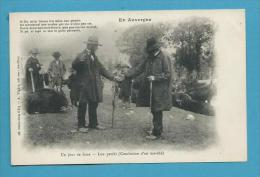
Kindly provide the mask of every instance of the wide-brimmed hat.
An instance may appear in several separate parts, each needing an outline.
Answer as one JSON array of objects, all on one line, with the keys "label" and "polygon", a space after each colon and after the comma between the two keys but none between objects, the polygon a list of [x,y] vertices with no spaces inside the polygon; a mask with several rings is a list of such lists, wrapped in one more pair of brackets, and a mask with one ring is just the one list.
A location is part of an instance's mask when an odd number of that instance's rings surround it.
[{"label": "wide-brimmed hat", "polygon": [[39,54],[40,53],[38,49],[39,48],[34,48],[30,50],[29,53],[32,54]]},{"label": "wide-brimmed hat", "polygon": [[89,36],[88,40],[84,42],[87,44],[92,44],[100,46],[103,46],[99,43],[98,38],[97,36]]},{"label": "wide-brimmed hat", "polygon": [[156,38],[152,37],[150,38],[148,38],[146,42],[146,51],[149,52],[156,50],[160,48],[160,45]]},{"label": "wide-brimmed hat", "polygon": [[53,52],[52,56],[55,58],[59,58],[61,55],[61,53],[57,51],[55,52]]}]

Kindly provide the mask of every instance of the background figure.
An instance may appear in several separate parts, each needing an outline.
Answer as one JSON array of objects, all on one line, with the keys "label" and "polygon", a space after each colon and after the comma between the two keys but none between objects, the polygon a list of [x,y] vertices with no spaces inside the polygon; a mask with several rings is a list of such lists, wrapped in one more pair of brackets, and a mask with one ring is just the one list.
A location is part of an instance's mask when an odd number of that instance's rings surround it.
[{"label": "background figure", "polygon": [[34,84],[35,91],[39,90],[39,89],[43,88],[43,86],[42,79],[41,79],[39,71],[41,70],[41,66],[37,58],[38,53],[39,55],[39,50],[36,48],[35,48],[30,51],[31,56],[28,59],[25,66],[26,74],[26,87],[27,91],[33,91],[33,87],[32,84]]},{"label": "background figure", "polygon": [[[113,71],[113,75],[116,77],[123,77],[123,74],[121,68],[121,64],[116,64],[115,69]],[[112,85],[112,91],[116,93],[114,94],[117,96],[119,96],[119,83],[116,83]]]},{"label": "background figure", "polygon": [[[130,107],[130,103],[131,87],[131,81],[130,79],[126,79],[121,82],[119,82],[119,89],[120,87],[119,95],[119,99],[121,99],[123,104],[123,108],[125,109],[129,109]],[[126,74],[128,72],[129,68],[129,66],[127,65],[123,65],[122,64],[121,69],[122,74]],[[120,77],[122,77],[121,75]]]},{"label": "background figure", "polygon": [[61,56],[60,52],[54,52],[52,55],[54,58],[53,62],[52,60],[49,66],[48,71],[50,75],[51,79],[51,87],[58,91],[61,91],[63,79],[66,72],[66,68],[64,63],[60,60]]},{"label": "background figure", "polygon": [[71,69],[71,74],[68,79],[67,81],[67,85],[70,90],[70,96],[71,104],[75,106],[78,106],[79,97],[80,89],[80,81],[75,70]]}]

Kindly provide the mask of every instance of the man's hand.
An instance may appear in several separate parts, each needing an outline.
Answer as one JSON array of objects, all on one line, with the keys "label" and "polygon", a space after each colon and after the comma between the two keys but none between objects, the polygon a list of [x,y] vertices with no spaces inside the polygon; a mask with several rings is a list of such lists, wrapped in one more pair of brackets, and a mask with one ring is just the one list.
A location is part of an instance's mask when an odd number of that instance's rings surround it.
[{"label": "man's hand", "polygon": [[34,70],[31,68],[29,68],[28,71],[31,72]]},{"label": "man's hand", "polygon": [[39,68],[41,66],[39,64],[35,64],[37,65],[35,66]]},{"label": "man's hand", "polygon": [[45,74],[44,70],[40,70],[39,73],[40,74]]},{"label": "man's hand", "polygon": [[155,80],[155,76],[149,76],[147,77],[150,82],[154,81]]},{"label": "man's hand", "polygon": [[125,78],[124,74],[123,76],[116,76],[115,75],[114,80],[118,82],[122,82]]},{"label": "man's hand", "polygon": [[71,75],[76,75],[77,73],[77,71],[75,70],[71,72],[73,74]]}]

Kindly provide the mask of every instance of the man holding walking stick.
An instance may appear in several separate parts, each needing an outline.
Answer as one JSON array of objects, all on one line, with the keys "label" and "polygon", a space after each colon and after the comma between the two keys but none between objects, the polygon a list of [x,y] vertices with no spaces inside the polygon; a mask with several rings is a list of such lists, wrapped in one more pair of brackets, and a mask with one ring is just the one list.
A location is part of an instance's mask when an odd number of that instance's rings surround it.
[{"label": "man holding walking stick", "polygon": [[30,92],[34,92],[42,88],[43,88],[42,80],[40,77],[41,63],[40,65],[38,58],[37,60],[37,55],[40,53],[38,49],[37,48],[33,48],[30,52],[30,56],[31,55],[28,59],[25,66],[26,74],[26,90]]},{"label": "man holding walking stick", "polygon": [[146,47],[147,57],[137,67],[132,69],[127,73],[125,75],[126,79],[131,79],[143,73],[144,75],[144,80],[141,84],[139,89],[139,93],[137,99],[137,106],[146,107],[150,107],[153,118],[153,129],[151,133],[145,138],[152,140],[158,139],[161,135],[163,128],[163,124],[162,120],[163,116],[163,111],[168,111],[172,108],[171,91],[171,87],[172,71],[170,58],[162,51],[161,52],[160,46],[156,39],[152,37],[152,38],[147,39]]},{"label": "man holding walking stick", "polygon": [[[121,81],[120,78],[116,77],[105,68],[96,55],[96,51],[101,44],[98,42],[98,38],[95,36],[90,36],[86,43],[86,47],[75,59],[72,64],[72,68],[76,71],[76,75],[78,78],[80,87],[79,90],[79,100],[77,117],[78,119],[78,128],[71,132],[78,132],[76,131],[87,133],[89,128],[101,130],[106,128],[98,124],[97,113],[98,104],[103,101],[103,92],[102,88],[103,82],[102,84],[101,75],[108,79],[114,81]],[[87,127],[85,124],[85,119],[87,108],[88,106],[88,111],[89,123]]]}]

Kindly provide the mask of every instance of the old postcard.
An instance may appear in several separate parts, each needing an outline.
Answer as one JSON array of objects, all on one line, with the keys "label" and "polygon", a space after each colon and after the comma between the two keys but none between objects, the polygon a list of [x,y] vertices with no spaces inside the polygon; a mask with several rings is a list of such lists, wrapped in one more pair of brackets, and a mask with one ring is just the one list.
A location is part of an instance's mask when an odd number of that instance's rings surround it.
[{"label": "old postcard", "polygon": [[10,13],[10,55],[11,159],[12,165],[78,164],[123,163],[158,163],[181,162],[224,162],[247,161],[246,86],[246,57],[245,10],[186,10],[134,11],[64,12]]}]

